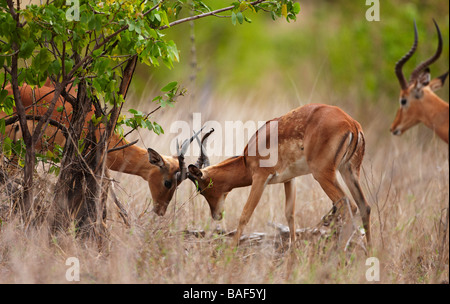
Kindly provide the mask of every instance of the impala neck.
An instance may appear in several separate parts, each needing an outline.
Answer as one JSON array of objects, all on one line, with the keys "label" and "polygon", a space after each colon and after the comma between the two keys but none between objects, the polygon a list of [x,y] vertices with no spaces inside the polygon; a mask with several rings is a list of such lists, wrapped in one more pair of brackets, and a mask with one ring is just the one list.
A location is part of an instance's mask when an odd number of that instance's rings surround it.
[{"label": "impala neck", "polygon": [[437,96],[434,94],[430,94],[426,102],[424,102],[423,121],[424,124],[431,129],[442,139],[448,143],[449,121],[449,105]]},{"label": "impala neck", "polygon": [[236,156],[223,161],[215,165],[205,168],[204,171],[206,171],[208,176],[213,180],[213,184],[220,185],[224,186],[223,192],[228,192],[235,188],[244,187],[248,186],[252,184],[252,176],[250,171],[247,167],[245,163],[244,156]]},{"label": "impala neck", "polygon": [[[151,170],[155,168],[155,166],[152,166],[149,162],[149,158],[147,150],[139,147],[133,144],[132,146],[119,150],[108,153],[107,160],[107,167],[112,170],[129,174],[141,176],[142,178],[147,179]],[[113,134],[110,141],[109,148],[118,147],[128,144],[126,140],[120,138],[117,134]]]}]

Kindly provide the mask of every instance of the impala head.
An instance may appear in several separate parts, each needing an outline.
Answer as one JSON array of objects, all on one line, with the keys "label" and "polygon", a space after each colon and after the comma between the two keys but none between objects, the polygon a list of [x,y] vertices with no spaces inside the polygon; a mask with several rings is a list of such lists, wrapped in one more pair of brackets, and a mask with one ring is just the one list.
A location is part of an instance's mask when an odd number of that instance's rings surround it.
[{"label": "impala head", "polygon": [[186,139],[180,147],[177,141],[177,156],[166,157],[161,155],[153,149],[148,148],[149,160],[150,164],[160,169],[158,170],[151,170],[148,178],[150,191],[154,202],[154,206],[153,211],[160,216],[163,216],[166,212],[169,204],[178,185],[187,178],[187,169],[184,160],[184,156],[191,142],[201,131],[194,134],[190,139]]},{"label": "impala head", "polygon": [[418,37],[416,24],[414,22],[414,29],[415,37],[413,45],[407,54],[396,63],[395,72],[400,84],[401,89],[400,94],[400,107],[392,124],[390,130],[395,135],[400,135],[410,128],[422,121],[422,117],[427,103],[430,99],[436,96],[434,92],[442,87],[448,74],[448,72],[439,77],[431,80],[429,66],[433,63],[440,57],[442,50],[442,37],[438,25],[434,22],[438,35],[438,47],[436,53],[431,57],[417,66],[411,74],[409,81],[407,81],[402,71],[403,66],[412,56],[416,50],[418,42]]},{"label": "impala head", "polygon": [[204,144],[209,135],[215,130],[212,129],[203,137],[201,142],[198,141],[201,149],[200,157],[198,159],[195,165],[192,164],[188,166],[188,177],[196,186],[198,191],[204,196],[208,203],[210,207],[212,217],[216,220],[221,220],[222,218],[224,203],[227,193],[222,189],[220,184],[214,184],[214,182],[208,171],[209,167],[209,160],[206,153]]},{"label": "impala head", "polygon": [[178,184],[182,182],[182,179],[178,180],[181,165],[178,161],[176,157],[167,157],[162,155],[150,148],[148,149],[149,157],[149,163],[159,168],[159,170],[151,170],[148,178],[148,182],[150,190],[154,203],[153,211],[160,216],[164,215],[171,200]]},{"label": "impala head", "polygon": [[223,215],[225,198],[229,192],[222,189],[222,184],[218,183],[214,183],[214,181],[208,172],[208,168],[201,169],[196,166],[191,164],[188,168],[189,172],[188,174],[188,178],[191,179],[198,188],[199,193],[201,193],[207,201],[210,208],[211,214],[214,220],[221,220]]}]

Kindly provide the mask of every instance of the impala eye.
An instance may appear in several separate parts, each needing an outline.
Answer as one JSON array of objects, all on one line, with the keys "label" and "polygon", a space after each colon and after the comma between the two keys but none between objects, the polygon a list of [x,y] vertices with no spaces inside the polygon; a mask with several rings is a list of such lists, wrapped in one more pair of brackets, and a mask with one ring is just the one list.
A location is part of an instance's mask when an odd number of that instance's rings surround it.
[{"label": "impala eye", "polygon": [[405,98],[401,98],[400,102],[402,106],[406,105],[407,101],[407,99]]},{"label": "impala eye", "polygon": [[170,181],[166,181],[168,180],[164,181],[164,186],[169,189],[172,187],[172,182]]}]

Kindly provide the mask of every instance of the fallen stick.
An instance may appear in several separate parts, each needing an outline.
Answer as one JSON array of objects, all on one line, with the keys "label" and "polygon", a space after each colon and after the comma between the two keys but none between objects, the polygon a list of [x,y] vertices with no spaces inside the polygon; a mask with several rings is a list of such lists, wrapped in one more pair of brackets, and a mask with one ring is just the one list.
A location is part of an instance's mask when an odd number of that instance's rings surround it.
[{"label": "fallen stick", "polygon": [[130,227],[130,224],[128,220],[128,215],[126,210],[123,206],[122,204],[117,197],[114,190],[114,183],[115,182],[111,181],[111,186],[110,190],[113,200],[118,208],[119,210],[119,214],[121,217],[124,223],[127,227]]}]

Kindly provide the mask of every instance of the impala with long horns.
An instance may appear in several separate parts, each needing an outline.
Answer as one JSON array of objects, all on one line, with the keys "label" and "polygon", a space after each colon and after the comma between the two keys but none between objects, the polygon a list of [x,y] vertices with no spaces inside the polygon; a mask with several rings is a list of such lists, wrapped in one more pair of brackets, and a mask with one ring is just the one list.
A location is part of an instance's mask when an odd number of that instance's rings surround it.
[{"label": "impala with long horns", "polygon": [[[131,145],[117,134],[113,134],[110,139],[107,147],[112,151],[107,154],[106,164],[107,168],[116,171],[139,176],[147,181],[154,203],[153,211],[160,216],[164,215],[173,196],[175,189],[183,180],[187,178],[187,170],[184,161],[184,156],[195,135],[183,142],[176,156],[168,156],[162,155],[150,148],[146,150],[135,145]],[[54,88],[48,80],[42,88],[33,89],[25,83],[20,89],[22,102],[28,114],[37,115],[43,115],[47,110],[47,105],[51,103],[53,96]],[[68,128],[70,122],[72,110],[72,106],[61,97],[57,102],[55,110],[49,118]],[[65,145],[65,138],[62,134],[61,130],[54,126],[49,125],[45,130],[44,134],[51,146],[55,143],[61,146]],[[6,134],[12,138],[19,138],[21,133],[18,124],[6,126]],[[90,113],[86,115],[85,128],[87,128],[90,118],[94,112],[93,108]],[[12,87],[9,85],[5,88],[9,95],[13,95]],[[34,121],[28,120],[28,127],[31,131],[34,125]],[[0,111],[0,118],[6,117],[6,113]],[[75,91],[73,88],[69,93],[76,97]],[[64,106],[64,111],[57,111],[57,109]],[[113,148],[127,146],[122,149],[115,149]]]},{"label": "impala with long horns", "polygon": [[401,89],[400,96],[400,107],[392,124],[389,130],[395,135],[400,135],[410,128],[421,122],[431,129],[443,140],[448,144],[449,120],[449,104],[437,96],[434,92],[442,87],[448,75],[448,71],[442,75],[436,78],[431,80],[429,66],[439,58],[442,52],[443,45],[441,32],[436,22],[433,19],[438,35],[438,46],[435,54],[431,57],[418,65],[411,74],[408,82],[402,71],[403,66],[413,55],[417,49],[418,41],[418,36],[416,23],[414,21],[414,32],[415,36],[413,45],[407,54],[396,63],[395,72],[400,84]]},{"label": "impala with long horns", "polygon": [[[262,195],[263,191],[267,184],[283,183],[285,191],[285,214],[290,230],[290,241],[295,242],[295,234],[294,213],[296,191],[294,181],[295,177],[311,173],[331,200],[335,210],[348,207],[344,204],[347,199],[337,179],[337,171],[340,172],[358,206],[366,233],[367,243],[370,244],[370,207],[365,198],[359,182],[359,175],[365,149],[365,142],[363,132],[360,124],[339,108],[333,106],[317,104],[311,104],[297,108],[282,116],[267,122],[254,134],[245,148],[243,155],[232,157],[212,166],[206,166],[202,170],[197,164],[203,165],[203,161],[188,166],[188,176],[196,185],[209,204],[212,216],[216,220],[221,220],[224,207],[224,202],[227,195],[232,189],[251,185],[251,191],[240,218],[234,241],[237,246],[244,228],[248,222]],[[277,137],[277,145],[271,148],[277,149],[277,161],[272,166],[261,166],[261,160],[267,160],[269,154],[260,152],[260,147],[268,147],[271,137]],[[356,207],[351,203],[352,212],[356,212]]]}]

